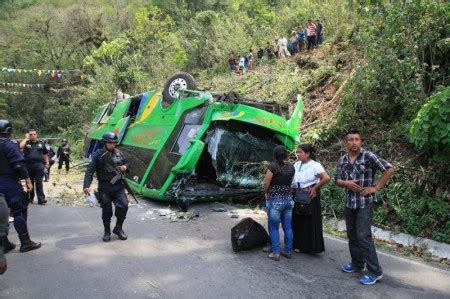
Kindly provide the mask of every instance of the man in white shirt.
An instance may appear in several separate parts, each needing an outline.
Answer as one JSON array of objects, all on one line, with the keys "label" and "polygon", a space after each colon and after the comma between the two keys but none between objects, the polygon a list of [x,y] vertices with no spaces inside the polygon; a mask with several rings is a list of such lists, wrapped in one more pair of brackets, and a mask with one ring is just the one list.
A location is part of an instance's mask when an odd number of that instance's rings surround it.
[{"label": "man in white shirt", "polygon": [[291,56],[291,55],[287,48],[288,42],[287,38],[283,36],[281,36],[278,41],[279,52],[279,56],[282,57],[287,57]]}]

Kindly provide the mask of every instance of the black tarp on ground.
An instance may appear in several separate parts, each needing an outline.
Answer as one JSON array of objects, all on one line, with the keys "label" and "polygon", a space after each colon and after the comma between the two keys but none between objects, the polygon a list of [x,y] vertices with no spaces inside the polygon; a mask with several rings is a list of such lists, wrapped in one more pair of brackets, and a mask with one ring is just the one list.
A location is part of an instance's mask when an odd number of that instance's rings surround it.
[{"label": "black tarp on ground", "polygon": [[255,221],[251,218],[244,218],[236,225],[231,229],[231,240],[233,251],[237,252],[241,250],[249,249],[267,244],[269,236],[265,229],[262,225]]}]

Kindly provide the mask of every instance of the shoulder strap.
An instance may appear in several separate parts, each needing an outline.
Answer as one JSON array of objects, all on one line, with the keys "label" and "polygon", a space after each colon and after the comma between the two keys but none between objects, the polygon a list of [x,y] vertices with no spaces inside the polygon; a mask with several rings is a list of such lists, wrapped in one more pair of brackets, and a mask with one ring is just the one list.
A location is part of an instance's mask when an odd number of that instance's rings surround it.
[{"label": "shoulder strap", "polygon": [[[302,166],[302,164],[304,163],[300,162],[300,165],[298,169],[298,172],[300,172],[300,170]],[[297,182],[297,188],[300,189],[300,184],[301,183]]]}]

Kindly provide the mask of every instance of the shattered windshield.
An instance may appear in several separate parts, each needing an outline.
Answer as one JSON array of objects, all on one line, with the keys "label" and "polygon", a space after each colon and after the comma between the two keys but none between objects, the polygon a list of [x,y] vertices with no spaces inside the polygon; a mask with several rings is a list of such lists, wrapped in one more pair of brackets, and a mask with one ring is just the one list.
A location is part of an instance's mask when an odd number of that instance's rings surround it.
[{"label": "shattered windshield", "polygon": [[206,140],[208,144],[208,151],[211,156],[212,162],[217,174],[217,180],[226,187],[261,188],[262,178],[266,169],[266,164],[262,161],[270,161],[272,158],[272,151],[276,144],[269,140],[257,137],[247,132],[232,131],[221,128],[216,128],[208,133]]}]

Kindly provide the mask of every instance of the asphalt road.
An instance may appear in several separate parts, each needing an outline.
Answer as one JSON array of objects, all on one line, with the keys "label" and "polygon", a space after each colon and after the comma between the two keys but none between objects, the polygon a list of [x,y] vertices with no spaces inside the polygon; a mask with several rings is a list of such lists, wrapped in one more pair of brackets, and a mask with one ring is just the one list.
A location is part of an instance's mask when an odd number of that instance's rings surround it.
[{"label": "asphalt road", "polygon": [[[212,298],[218,297],[235,298],[239,297],[258,298],[350,297],[383,298],[450,298],[450,271],[432,267],[419,261],[384,253],[378,254],[386,277],[374,286],[359,285],[358,274],[343,274],[339,269],[341,264],[348,262],[349,254],[345,240],[326,236],[326,253],[318,256],[295,254],[292,260],[283,259],[279,262],[272,261],[259,249],[238,253],[232,253],[230,241],[230,228],[251,211],[241,211],[240,219],[234,219],[226,212],[212,212],[212,204],[198,204],[193,206],[202,215],[194,220],[173,222],[156,214],[154,209],[166,207],[154,202],[144,202],[139,206],[131,206],[124,228],[129,237],[128,241],[121,241],[114,237],[110,243],[101,242],[102,230],[100,208],[85,206],[77,207],[63,206],[52,203],[46,206],[31,205],[29,224],[32,239],[43,243],[42,249],[22,254],[17,249],[7,254],[8,270],[0,279],[0,298],[155,298]],[[17,233],[11,228],[10,239],[18,243]],[[264,223],[264,215],[248,214]]]}]

